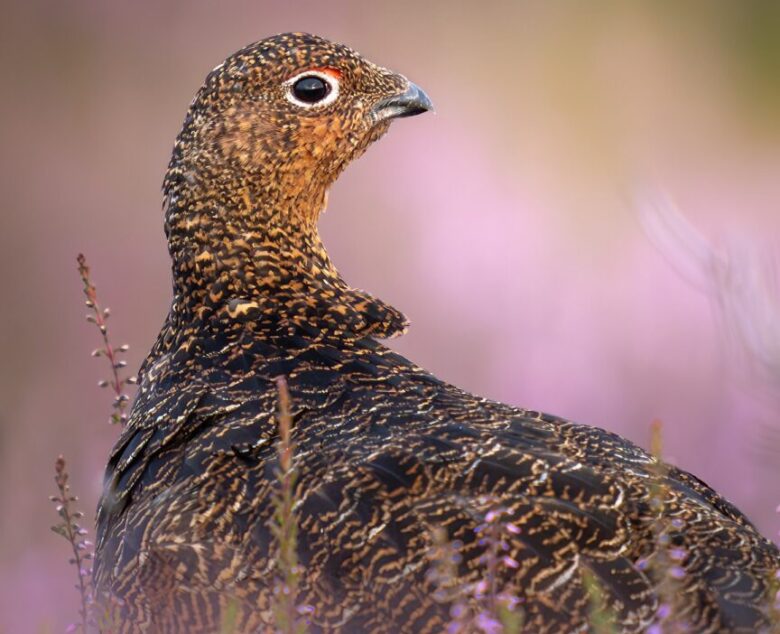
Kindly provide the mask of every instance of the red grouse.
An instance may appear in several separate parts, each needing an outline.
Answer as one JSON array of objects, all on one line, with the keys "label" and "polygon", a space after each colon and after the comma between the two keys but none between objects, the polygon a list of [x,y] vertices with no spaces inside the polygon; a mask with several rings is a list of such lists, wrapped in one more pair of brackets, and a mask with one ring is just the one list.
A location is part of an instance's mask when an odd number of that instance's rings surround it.
[{"label": "red grouse", "polygon": [[432,109],[424,92],[405,78],[371,63],[348,48],[305,33],[267,38],[234,54],[210,73],[189,108],[164,180],[166,234],[173,263],[173,303],[161,332],[139,373],[140,389],[123,433],[110,456],[99,513],[95,579],[106,613],[113,614],[110,632],[217,632],[229,609],[240,633],[272,629],[272,584],[278,547],[271,529],[278,478],[277,376],[287,377],[292,402],[298,558],[302,570],[299,603],[311,606],[311,632],[439,633],[448,627],[450,606],[439,601],[430,575],[432,535],[437,529],[463,548],[458,573],[468,582],[482,577],[482,546],[475,530],[491,508],[500,504],[517,530],[509,535],[506,551],[515,565],[500,569],[500,584],[514,588],[528,633],[589,632],[593,582],[620,632],[642,632],[659,619],[660,587],[647,565],[674,548],[678,573],[671,609],[694,632],[756,632],[769,627],[770,587],[780,556],[739,511],[696,477],[660,462],[634,444],[603,430],[487,400],[446,384],[377,341],[403,333],[408,324],[401,312],[343,281],[320,241],[316,224],[330,187],[344,168],[387,130],[392,120]]}]

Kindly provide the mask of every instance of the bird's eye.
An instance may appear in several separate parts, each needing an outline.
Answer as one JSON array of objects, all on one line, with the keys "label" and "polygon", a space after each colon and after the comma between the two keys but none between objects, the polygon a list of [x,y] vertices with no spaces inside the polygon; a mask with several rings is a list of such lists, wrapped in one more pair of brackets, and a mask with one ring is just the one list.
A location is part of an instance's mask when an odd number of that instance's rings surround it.
[{"label": "bird's eye", "polygon": [[296,81],[292,87],[293,95],[299,100],[306,103],[315,103],[320,101],[326,97],[331,89],[329,84],[321,78],[316,76],[306,76]]},{"label": "bird's eye", "polygon": [[333,102],[338,97],[338,82],[337,78],[319,70],[310,70],[295,76],[286,82],[288,100],[298,106],[308,108],[326,105]]}]

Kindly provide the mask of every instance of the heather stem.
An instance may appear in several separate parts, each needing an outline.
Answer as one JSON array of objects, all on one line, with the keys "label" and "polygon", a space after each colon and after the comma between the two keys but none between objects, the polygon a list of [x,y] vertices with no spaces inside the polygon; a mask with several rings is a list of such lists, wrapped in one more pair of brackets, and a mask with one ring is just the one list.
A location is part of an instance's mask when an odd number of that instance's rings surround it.
[{"label": "heather stem", "polygon": [[488,524],[487,528],[488,536],[487,567],[488,593],[487,609],[491,615],[496,614],[496,598],[498,593],[497,586],[497,573],[498,551],[501,540],[500,527],[500,521],[501,511],[495,511],[492,513],[488,513]]},{"label": "heather stem", "polygon": [[66,464],[64,458],[60,455],[55,462],[55,479],[59,492],[59,498],[52,498],[59,503],[58,510],[63,522],[53,529],[65,537],[71,545],[73,552],[73,561],[78,571],[78,588],[80,596],[80,613],[82,632],[87,632],[89,608],[89,590],[86,579],[88,574],[80,546],[83,542],[77,522],[79,512],[72,512],[70,504],[77,499],[69,494],[68,475],[65,469]]},{"label": "heather stem", "polygon": [[83,291],[86,298],[86,305],[92,310],[92,314],[87,316],[87,320],[96,325],[100,331],[104,347],[95,351],[92,355],[97,356],[105,355],[110,364],[112,374],[109,382],[100,382],[100,386],[110,386],[114,394],[113,408],[117,411],[111,416],[112,423],[125,423],[127,419],[126,410],[129,399],[127,395],[123,393],[123,387],[127,384],[135,382],[132,377],[124,379],[120,377],[119,370],[125,366],[126,362],[118,358],[119,353],[126,352],[128,346],[122,346],[115,348],[111,345],[108,333],[107,322],[110,312],[108,308],[102,309],[98,303],[96,289],[90,279],[90,270],[83,254],[79,254],[77,258],[79,274],[83,284]]},{"label": "heather stem", "polygon": [[280,491],[276,498],[276,507],[274,531],[279,547],[279,551],[277,564],[281,582],[276,589],[275,613],[278,630],[286,634],[297,634],[306,630],[305,625],[299,620],[299,610],[296,604],[299,584],[299,571],[297,557],[297,525],[294,510],[295,497],[294,492],[296,474],[293,465],[294,444],[292,438],[292,418],[290,410],[290,397],[287,383],[284,377],[278,377],[277,384],[279,411],[278,426],[280,439],[278,449],[280,469],[279,473]]}]

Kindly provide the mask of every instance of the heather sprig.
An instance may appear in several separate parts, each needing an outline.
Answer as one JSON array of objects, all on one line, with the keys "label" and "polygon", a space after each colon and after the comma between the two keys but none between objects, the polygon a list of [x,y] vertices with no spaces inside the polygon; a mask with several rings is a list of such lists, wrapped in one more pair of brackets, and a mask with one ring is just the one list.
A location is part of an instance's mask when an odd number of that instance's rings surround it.
[{"label": "heather sprig", "polygon": [[769,586],[770,588],[770,600],[769,611],[771,624],[780,631],[780,567],[772,573]]},{"label": "heather sprig", "polygon": [[667,504],[671,494],[666,479],[668,467],[662,460],[663,447],[662,424],[660,420],[654,420],[650,428],[651,435],[650,452],[657,459],[652,468],[653,477],[650,487],[650,506],[655,516],[651,528],[656,546],[654,555],[650,558],[641,560],[636,564],[638,568],[647,572],[654,582],[659,599],[659,603],[654,622],[647,631],[653,634],[682,631],[688,631],[687,624],[681,620],[675,610],[676,603],[675,598],[680,595],[682,581],[687,573],[683,565],[688,553],[672,543],[672,536],[684,529],[684,522],[679,518],[668,519]]},{"label": "heather sprig", "polygon": [[76,586],[81,601],[79,610],[80,622],[70,626],[69,631],[79,631],[86,633],[91,620],[90,616],[93,603],[92,573],[90,562],[92,558],[92,543],[86,540],[87,530],[80,525],[80,520],[84,517],[83,513],[75,508],[78,498],[70,493],[69,478],[64,457],[60,455],[55,462],[55,482],[59,493],[54,496],[50,496],[50,500],[55,503],[61,522],[51,527],[53,531],[64,538],[70,543],[73,553],[69,561],[77,568],[78,582]]},{"label": "heather sprig", "polygon": [[[769,590],[769,610],[770,620],[773,627],[780,631],[780,567],[770,573]],[[775,511],[780,514],[780,504]]]},{"label": "heather sprig", "polygon": [[449,540],[446,529],[437,527],[431,531],[431,539],[432,545],[427,556],[432,563],[426,574],[426,579],[435,587],[434,598],[441,603],[455,603],[460,597],[461,585],[458,578],[458,567],[462,560],[461,550],[464,544],[459,540]]},{"label": "heather sprig", "polygon": [[109,308],[101,308],[98,302],[96,290],[90,279],[90,270],[82,253],[77,256],[78,269],[83,285],[83,291],[86,298],[86,305],[91,311],[86,317],[87,321],[96,325],[101,334],[103,345],[92,352],[93,357],[105,357],[109,363],[111,372],[109,379],[99,381],[98,386],[105,388],[110,387],[115,396],[112,404],[113,412],[109,420],[113,423],[126,423],[127,419],[126,411],[130,398],[125,392],[126,386],[136,383],[136,378],[132,376],[122,376],[121,372],[128,363],[120,357],[128,351],[127,344],[114,348],[109,339],[107,323],[111,313]]},{"label": "heather sprig", "polygon": [[437,602],[449,605],[451,620],[448,627],[449,632],[461,632],[470,613],[465,583],[459,576],[458,569],[462,559],[461,550],[464,544],[459,540],[449,540],[447,531],[442,527],[436,527],[431,532],[431,547],[427,555],[432,564],[426,574],[426,579],[435,588],[433,596]]},{"label": "heather sprig", "polygon": [[[94,613],[95,599],[91,566],[93,544],[86,539],[87,530],[78,523],[85,516],[73,506],[79,499],[70,492],[69,479],[64,458],[60,455],[55,462],[55,481],[59,494],[50,498],[55,504],[61,521],[51,529],[70,542],[73,554],[69,562],[77,567],[78,575],[78,588],[80,599],[80,622],[72,625],[69,630],[87,632],[90,626],[99,631],[109,632],[116,617],[116,601],[105,601],[105,613]],[[126,361],[119,358],[128,350],[128,346],[113,347],[108,336],[107,321],[110,315],[110,310],[99,305],[95,286],[91,283],[90,270],[82,253],[77,258],[78,272],[82,282],[87,307],[92,311],[87,315],[87,321],[96,325],[101,334],[103,346],[93,351],[92,356],[96,357],[105,356],[111,367],[111,379],[98,382],[101,387],[110,387],[115,394],[110,419],[112,423],[126,423],[126,410],[129,398],[125,391],[126,386],[135,382],[134,377],[122,377],[119,371],[126,367]]]},{"label": "heather sprig", "polygon": [[496,506],[485,513],[484,521],[475,528],[479,543],[485,550],[479,560],[485,571],[485,577],[477,583],[473,590],[473,594],[479,605],[476,621],[477,627],[487,634],[494,632],[508,634],[518,631],[522,619],[516,609],[520,602],[511,586],[499,587],[499,580],[502,569],[518,569],[519,563],[509,555],[509,537],[519,533],[519,528],[509,520],[510,512],[505,506]]},{"label": "heather sprig", "polygon": [[284,634],[304,634],[307,630],[306,620],[302,617],[312,611],[308,606],[299,606],[297,601],[302,570],[299,565],[297,557],[297,518],[294,509],[296,501],[295,486],[297,475],[293,464],[294,444],[292,437],[292,419],[288,386],[284,377],[277,377],[277,386],[279,411],[278,420],[279,439],[278,452],[280,466],[277,475],[279,483],[279,489],[274,499],[275,509],[272,526],[272,531],[279,547],[276,561],[277,575],[273,590],[274,601],[273,608],[276,630]]},{"label": "heather sprig", "polygon": [[479,560],[482,577],[470,583],[459,576],[458,569],[462,559],[461,551],[463,544],[459,540],[449,541],[446,530],[437,527],[431,534],[432,547],[428,555],[433,564],[427,574],[427,580],[436,587],[434,595],[437,601],[450,604],[450,620],[447,630],[450,634],[464,634],[475,632],[486,634],[513,634],[520,631],[523,621],[523,613],[519,606],[522,601],[517,595],[517,589],[510,585],[500,586],[501,572],[506,569],[516,569],[520,564],[509,555],[509,536],[518,533],[519,529],[508,519],[509,510],[502,506],[493,503],[474,530],[478,544],[484,548]]}]

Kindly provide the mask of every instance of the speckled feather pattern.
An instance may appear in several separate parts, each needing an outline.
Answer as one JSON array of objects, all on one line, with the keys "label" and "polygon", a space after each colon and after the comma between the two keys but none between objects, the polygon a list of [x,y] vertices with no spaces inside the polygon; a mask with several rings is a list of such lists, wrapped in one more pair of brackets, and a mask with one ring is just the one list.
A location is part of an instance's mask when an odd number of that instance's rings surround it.
[{"label": "speckled feather pattern", "polygon": [[[403,333],[408,325],[401,312],[344,282],[321,245],[316,224],[331,185],[345,166],[385,132],[390,122],[372,118],[371,106],[408,88],[407,79],[370,63],[346,47],[306,34],[286,34],[263,40],[236,53],[211,72],[190,106],[165,179],[165,225],[173,264],[174,296],[169,316],[139,375],[140,389],[126,426],[109,459],[104,493],[99,508],[95,577],[100,595],[115,615],[112,632],[217,632],[226,606],[237,606],[239,632],[267,631],[271,626],[271,588],[276,550],[270,527],[278,469],[276,376],[287,377],[293,406],[299,560],[304,569],[300,602],[313,607],[313,632],[442,632],[448,621],[448,606],[437,603],[428,578],[432,530],[443,526],[450,539],[463,541],[462,575],[474,581],[481,575],[475,528],[493,503],[505,505],[519,533],[511,536],[509,553],[520,565],[501,573],[522,599],[528,633],[588,632],[589,605],[583,571],[598,579],[622,632],[642,632],[652,620],[660,602],[656,586],[637,562],[656,554],[654,489],[660,476],[665,498],[662,512],[672,545],[686,551],[675,608],[695,632],[756,632],[768,627],[769,577],[780,564],[779,552],[737,510],[698,479],[672,467],[660,468],[655,458],[613,433],[482,399],[444,383],[377,341]],[[285,80],[311,68],[328,69],[339,76],[340,94],[331,105],[303,110],[285,98]]]}]

